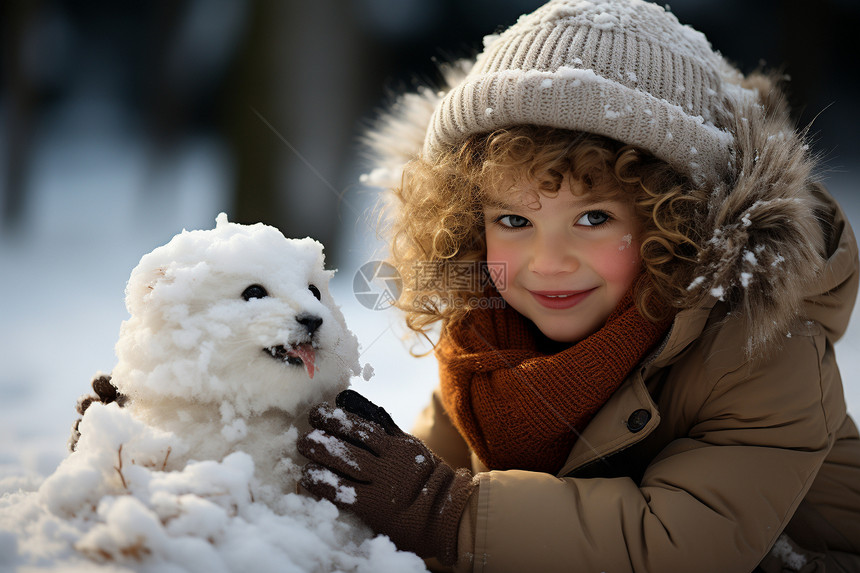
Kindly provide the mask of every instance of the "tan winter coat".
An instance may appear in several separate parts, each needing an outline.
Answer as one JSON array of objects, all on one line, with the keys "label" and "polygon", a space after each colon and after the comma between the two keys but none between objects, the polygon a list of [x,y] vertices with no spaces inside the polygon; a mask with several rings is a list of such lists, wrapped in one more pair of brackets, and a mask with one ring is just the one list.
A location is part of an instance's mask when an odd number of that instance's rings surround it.
[{"label": "tan winter coat", "polygon": [[[707,238],[669,336],[657,352],[633,372],[589,423],[558,476],[526,471],[487,471],[478,465],[443,410],[437,394],[413,431],[450,464],[478,471],[479,486],[461,520],[458,571],[495,572],[716,572],[860,572],[860,438],[846,408],[833,346],[846,329],[858,288],[858,243],[838,206],[812,176],[814,164],[800,134],[793,129],[780,91],[759,74],[742,80],[757,96],[728,101],[719,124],[734,135],[733,158],[723,179],[710,184],[709,199],[699,208],[697,226]],[[439,97],[433,90],[404,95],[367,137],[377,157],[374,182],[383,187],[397,184],[400,165],[417,155],[429,117]],[[455,86],[457,68],[450,68],[449,82]]]},{"label": "tan winter coat", "polygon": [[832,344],[846,329],[858,284],[857,244],[841,213],[836,210],[827,263],[818,294],[807,298],[803,308],[807,320],[785,332],[780,349],[748,361],[739,342],[746,337],[740,317],[726,317],[727,305],[714,300],[678,315],[665,345],[650,363],[636,370],[589,423],[558,476],[522,471],[484,471],[449,421],[436,394],[413,432],[453,465],[472,467],[479,475],[479,487],[461,523],[458,571],[505,572],[750,572],[763,558],[762,571],[860,571],[860,440],[854,423],[847,414]]}]

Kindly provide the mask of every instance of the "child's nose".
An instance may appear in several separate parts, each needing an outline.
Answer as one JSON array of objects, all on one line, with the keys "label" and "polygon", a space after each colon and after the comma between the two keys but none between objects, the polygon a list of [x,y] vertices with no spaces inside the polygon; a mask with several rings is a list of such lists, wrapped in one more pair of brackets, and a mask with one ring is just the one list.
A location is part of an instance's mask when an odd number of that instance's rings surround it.
[{"label": "child's nose", "polygon": [[553,275],[577,271],[580,263],[574,249],[561,238],[547,235],[547,236],[537,238],[534,244],[529,266],[529,270],[539,275]]}]

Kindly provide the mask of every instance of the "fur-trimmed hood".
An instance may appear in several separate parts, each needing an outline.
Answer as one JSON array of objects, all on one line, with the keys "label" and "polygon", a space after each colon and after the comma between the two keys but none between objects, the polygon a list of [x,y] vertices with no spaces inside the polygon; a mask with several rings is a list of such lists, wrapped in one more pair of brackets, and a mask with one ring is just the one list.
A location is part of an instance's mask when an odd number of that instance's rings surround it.
[{"label": "fur-trimmed hood", "polygon": [[[743,89],[734,90],[717,125],[733,135],[732,160],[721,180],[707,183],[709,200],[698,209],[698,227],[707,239],[697,261],[685,298],[678,303],[681,310],[713,305],[718,301],[726,301],[730,311],[747,321],[749,336],[746,353],[758,352],[787,334],[795,320],[810,318],[803,309],[803,299],[819,294],[831,243],[843,229],[833,229],[833,215],[838,209],[814,179],[815,160],[805,141],[805,132],[794,128],[783,93],[772,77],[754,74],[740,82]],[[365,183],[386,189],[399,185],[404,164],[420,155],[431,114],[449,89],[463,80],[472,63],[467,60],[441,68],[447,87],[437,91],[425,86],[401,96],[380,116],[365,138],[371,159],[371,171],[362,179]],[[845,303],[845,316],[850,315],[854,294]],[[847,268],[844,280],[857,269]],[[825,324],[827,330],[839,331]]]}]

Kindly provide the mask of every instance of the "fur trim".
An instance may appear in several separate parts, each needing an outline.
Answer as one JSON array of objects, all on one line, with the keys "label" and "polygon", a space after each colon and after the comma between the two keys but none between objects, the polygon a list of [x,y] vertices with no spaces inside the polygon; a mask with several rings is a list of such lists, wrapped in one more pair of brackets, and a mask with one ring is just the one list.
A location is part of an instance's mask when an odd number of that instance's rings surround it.
[{"label": "fur trim", "polygon": [[727,301],[732,311],[746,320],[750,337],[746,345],[747,352],[752,353],[789,332],[793,321],[797,319],[802,300],[819,275],[824,264],[820,206],[810,189],[814,162],[803,139],[804,132],[797,132],[791,124],[785,98],[773,78],[756,74],[744,81],[743,87],[756,90],[758,101],[740,92],[728,102],[724,124],[735,135],[734,162],[727,180],[714,186],[702,217],[703,237],[709,237],[699,258],[683,307],[697,306],[710,296]]},{"label": "fur trim", "polygon": [[433,113],[449,89],[460,83],[466,76],[473,63],[472,59],[464,59],[453,63],[441,65],[439,69],[443,79],[443,86],[437,91],[426,85],[418,86],[417,91],[404,93],[395,99],[388,109],[384,110],[362,138],[362,144],[367,148],[371,163],[372,170],[361,178],[362,183],[388,190],[399,185],[404,165],[417,157],[422,151],[428,126]]},{"label": "fur trim", "polygon": [[[734,135],[733,159],[723,181],[705,183],[711,187],[708,202],[700,207],[703,246],[685,297],[678,302],[680,308],[691,308],[706,304],[714,298],[726,301],[732,313],[747,321],[750,335],[745,350],[750,355],[787,334],[798,315],[802,300],[819,275],[824,264],[820,206],[810,189],[815,162],[804,141],[805,131],[797,132],[791,124],[786,101],[774,78],[757,73],[744,79],[736,72],[740,84],[732,91],[719,124]],[[446,92],[425,88],[400,97],[378,120],[364,139],[374,159],[374,170],[362,180],[376,187],[391,188],[400,184],[403,165],[419,155],[433,110]],[[455,86],[464,76],[472,62],[462,61],[443,70],[448,86]]]}]

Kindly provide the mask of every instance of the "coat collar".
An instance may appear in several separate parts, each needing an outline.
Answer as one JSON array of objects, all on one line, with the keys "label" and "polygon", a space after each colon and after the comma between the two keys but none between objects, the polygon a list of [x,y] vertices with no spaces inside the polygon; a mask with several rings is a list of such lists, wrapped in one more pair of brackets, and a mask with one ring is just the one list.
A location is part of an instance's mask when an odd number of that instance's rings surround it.
[{"label": "coat collar", "polygon": [[666,366],[677,360],[693,341],[700,337],[718,299],[710,297],[697,307],[680,311],[675,318],[665,341],[644,364],[643,368],[645,379],[654,369]]},{"label": "coat collar", "polygon": [[637,443],[646,437],[659,425],[661,418],[659,411],[644,382],[657,370],[678,360],[687,348],[702,334],[717,299],[712,298],[696,308],[684,310],[678,313],[666,338],[650,358],[632,373],[601,408],[580,435],[561,470],[557,475],[561,477],[585,465],[596,462],[605,457]]},{"label": "coat collar", "polygon": [[641,440],[650,434],[660,424],[660,414],[646,387],[640,370],[625,381],[599,411],[583,431],[576,442],[567,460],[557,475],[562,477],[583,466],[600,460]]}]

